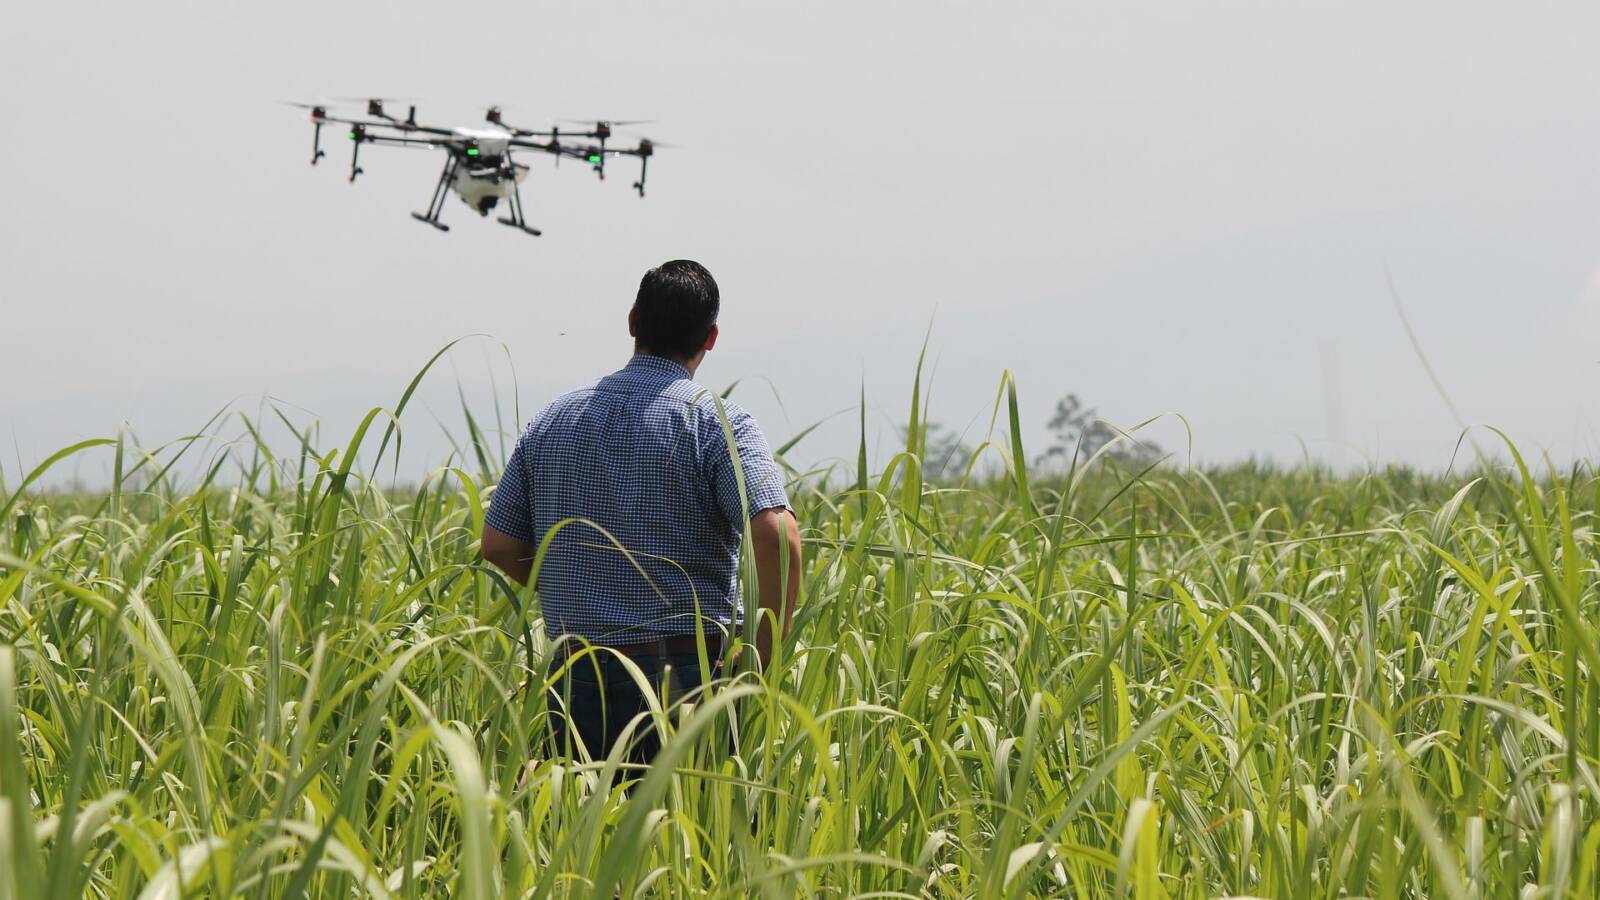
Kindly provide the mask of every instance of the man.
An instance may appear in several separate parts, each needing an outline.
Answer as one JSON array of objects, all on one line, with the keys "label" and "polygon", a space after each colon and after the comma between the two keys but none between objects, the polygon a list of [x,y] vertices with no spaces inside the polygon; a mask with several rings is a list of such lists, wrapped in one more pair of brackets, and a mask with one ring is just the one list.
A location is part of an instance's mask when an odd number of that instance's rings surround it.
[{"label": "man", "polygon": [[[697,262],[675,259],[645,273],[627,320],[635,354],[624,369],[556,399],[531,421],[517,445],[491,503],[481,541],[482,556],[522,584],[534,576],[549,637],[559,642],[552,673],[587,645],[603,648],[574,661],[552,690],[550,714],[557,752],[575,754],[578,739],[593,759],[603,759],[630,721],[647,709],[644,696],[618,656],[630,658],[670,701],[702,683],[696,634],[703,634],[710,660],[721,659],[743,616],[738,571],[743,533],[748,520],[759,591],[758,661],[769,659],[773,641],[787,630],[800,581],[801,543],[779,468],[754,417],[732,404],[725,404],[726,430],[714,394],[691,379],[718,338],[719,288],[709,272]],[[659,746],[652,722],[637,724],[626,759],[647,763]],[[548,536],[551,543],[538,573],[531,573],[533,555]]]}]

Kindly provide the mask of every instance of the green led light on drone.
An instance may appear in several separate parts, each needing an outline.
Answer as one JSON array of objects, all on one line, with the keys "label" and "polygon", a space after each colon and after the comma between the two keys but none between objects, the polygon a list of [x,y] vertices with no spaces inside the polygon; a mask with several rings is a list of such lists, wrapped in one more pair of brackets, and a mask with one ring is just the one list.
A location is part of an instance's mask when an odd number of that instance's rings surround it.
[{"label": "green led light on drone", "polygon": [[476,156],[480,153],[479,149],[475,148],[468,148],[466,151],[466,155],[471,156]]},{"label": "green led light on drone", "polygon": [[599,154],[592,154],[588,156],[588,162],[593,163],[599,163],[602,158]]},{"label": "green led light on drone", "polygon": [[348,133],[348,137],[352,139],[356,139],[356,132],[353,130]]}]

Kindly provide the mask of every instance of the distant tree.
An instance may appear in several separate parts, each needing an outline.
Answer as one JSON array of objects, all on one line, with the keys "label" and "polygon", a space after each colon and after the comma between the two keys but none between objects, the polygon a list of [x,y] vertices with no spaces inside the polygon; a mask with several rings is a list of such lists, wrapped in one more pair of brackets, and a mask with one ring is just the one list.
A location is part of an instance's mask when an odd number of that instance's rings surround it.
[{"label": "distant tree", "polygon": [[[1058,459],[1068,465],[1085,462],[1121,436],[1117,429],[1098,417],[1097,410],[1086,407],[1075,393],[1069,393],[1059,401],[1047,425],[1053,439],[1051,445],[1039,459],[1041,465]],[[1131,436],[1123,438],[1106,454],[1126,465],[1144,467],[1160,457],[1162,450],[1155,443]]]},{"label": "distant tree", "polygon": [[[926,446],[921,463],[923,480],[931,482],[955,481],[960,479],[973,452],[972,448],[961,440],[960,436],[938,422],[929,422],[926,427]],[[901,440],[907,440],[907,430],[903,425],[900,429]]]}]

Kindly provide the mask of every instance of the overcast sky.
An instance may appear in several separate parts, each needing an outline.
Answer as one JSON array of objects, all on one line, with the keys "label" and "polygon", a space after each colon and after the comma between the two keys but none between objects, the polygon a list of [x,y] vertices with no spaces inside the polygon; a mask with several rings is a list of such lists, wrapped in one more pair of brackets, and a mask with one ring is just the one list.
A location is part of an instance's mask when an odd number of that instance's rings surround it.
[{"label": "overcast sky", "polygon": [[[65,444],[131,424],[148,444],[184,435],[230,403],[253,414],[266,395],[323,420],[324,449],[340,445],[366,408],[393,404],[417,368],[450,339],[478,332],[439,367],[405,421],[409,465],[418,476],[448,452],[438,422],[461,433],[457,381],[487,414],[490,369],[508,394],[513,364],[524,416],[556,393],[621,365],[630,351],[623,318],[647,266],[680,255],[704,261],[723,286],[723,339],[700,373],[755,411],[776,443],[867,395],[881,460],[906,409],[915,359],[929,325],[934,419],[983,431],[1004,370],[1018,376],[1027,441],[1039,451],[1055,398],[1073,390],[1119,425],[1174,412],[1190,423],[1197,462],[1259,457],[1445,466],[1459,432],[1408,342],[1386,283],[1390,273],[1423,346],[1466,420],[1502,426],[1526,448],[1566,459],[1600,452],[1600,7],[1591,2],[1116,2],[946,4],[922,1],[809,4],[49,3],[16,5],[0,35],[0,160],[7,175],[0,227],[0,439],[6,480]],[[518,124],[587,116],[657,119],[643,134],[679,145],[654,158],[648,199],[633,196],[626,162],[602,185],[579,166],[536,161],[523,197],[544,238],[528,238],[449,200],[444,235],[416,223],[441,163],[439,153],[364,147],[362,180],[346,184],[349,143],[333,132],[324,164],[310,168],[310,125],[279,100],[371,93],[416,97],[423,122],[472,125],[492,101]],[[856,417],[847,413],[808,437],[801,459],[854,455]],[[1156,427],[1163,444],[1183,444],[1183,424],[1170,417]],[[73,470],[92,480],[109,462],[90,456]]]}]

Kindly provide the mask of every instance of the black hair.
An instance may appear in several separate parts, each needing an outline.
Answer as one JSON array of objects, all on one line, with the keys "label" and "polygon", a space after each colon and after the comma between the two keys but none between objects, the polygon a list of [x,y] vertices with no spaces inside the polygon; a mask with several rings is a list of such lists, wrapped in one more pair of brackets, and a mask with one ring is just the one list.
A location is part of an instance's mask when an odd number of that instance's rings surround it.
[{"label": "black hair", "polygon": [[649,270],[642,278],[635,302],[635,338],[638,349],[687,360],[702,349],[719,314],[720,300],[718,286],[709,271],[697,262],[679,259],[667,262]]}]

